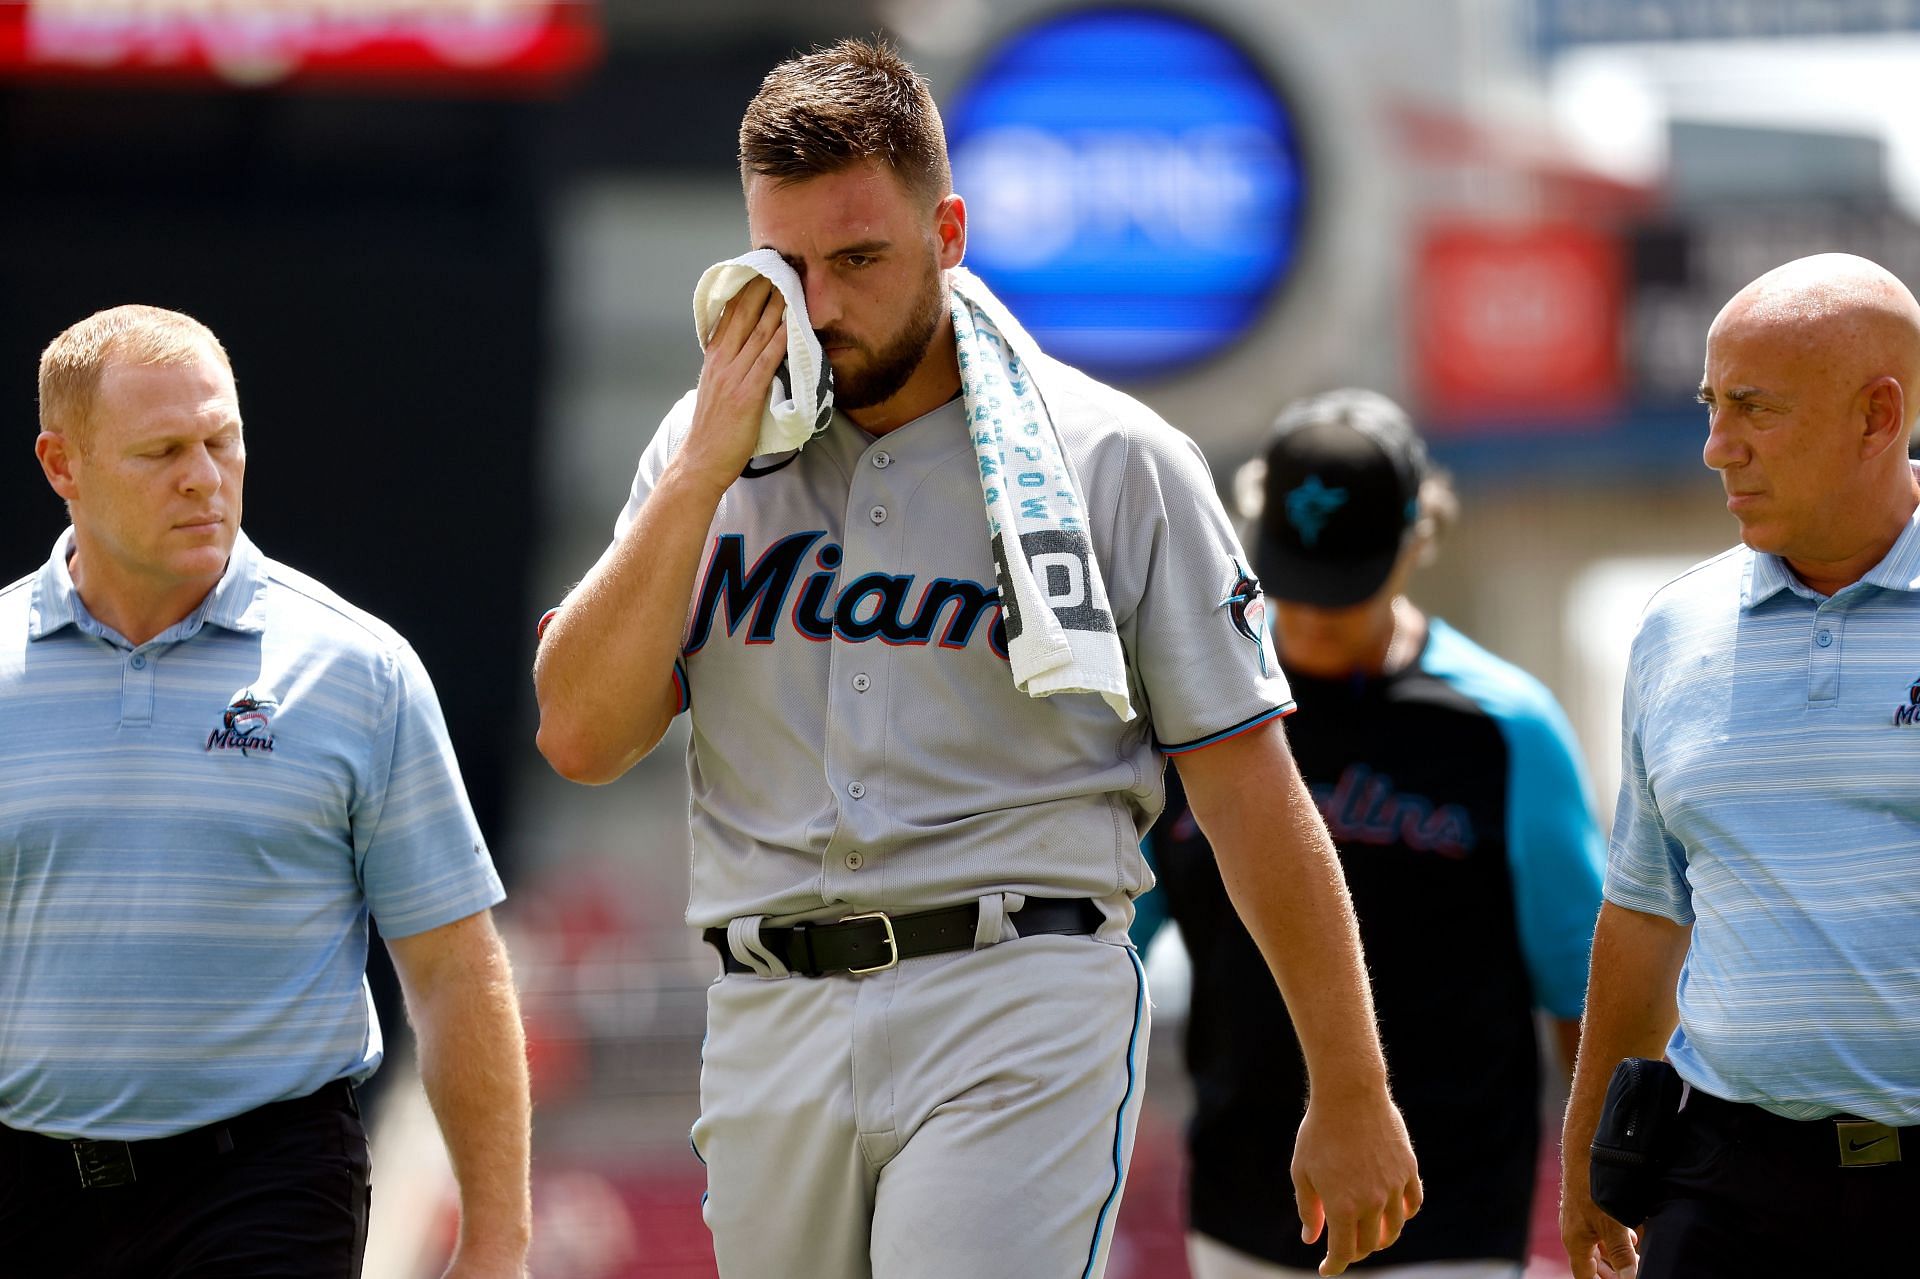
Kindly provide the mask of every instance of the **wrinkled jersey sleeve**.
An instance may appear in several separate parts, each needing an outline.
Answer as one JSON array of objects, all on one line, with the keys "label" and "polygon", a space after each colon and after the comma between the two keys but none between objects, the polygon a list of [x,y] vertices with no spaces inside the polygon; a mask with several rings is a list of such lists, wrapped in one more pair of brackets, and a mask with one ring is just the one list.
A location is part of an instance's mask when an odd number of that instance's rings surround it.
[{"label": "wrinkled jersey sleeve", "polygon": [[634,521],[663,474],[667,464],[690,428],[697,391],[691,389],[669,410],[641,455],[628,499],[615,522],[613,542],[617,543]]},{"label": "wrinkled jersey sleeve", "polygon": [[[641,456],[628,500],[616,521],[613,542],[617,543],[629,529],[658,482],[669,460],[690,427],[697,391],[691,390],[670,410]],[[684,658],[677,658],[672,671],[675,694],[675,715],[685,711],[691,706],[691,687]]]},{"label": "wrinkled jersey sleeve", "polygon": [[1116,574],[1127,574],[1114,593],[1135,601],[1128,640],[1134,677],[1143,692],[1157,743],[1171,755],[1219,742],[1294,708],[1270,638],[1265,599],[1217,494],[1204,459],[1190,439],[1158,422],[1132,433],[1115,533]]},{"label": "wrinkled jersey sleeve", "polygon": [[[667,462],[690,424],[696,391],[689,391],[669,412],[640,458],[628,499],[615,521],[613,538],[608,551],[625,535],[658,482]],[[688,710],[691,702],[690,683],[683,659],[676,659],[672,672],[675,695],[675,714]],[[542,636],[560,608],[549,608],[539,620],[536,629],[536,643]]]}]

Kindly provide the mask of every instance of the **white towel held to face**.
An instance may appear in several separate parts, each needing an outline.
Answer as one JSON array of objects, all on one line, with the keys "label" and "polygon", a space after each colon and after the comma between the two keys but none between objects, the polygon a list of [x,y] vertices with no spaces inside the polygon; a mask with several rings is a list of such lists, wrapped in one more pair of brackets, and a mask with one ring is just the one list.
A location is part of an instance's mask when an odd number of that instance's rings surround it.
[{"label": "white towel held to face", "polygon": [[754,455],[759,456],[796,450],[827,427],[832,415],[832,373],[808,319],[803,288],[795,271],[772,249],[759,249],[707,268],[698,282],[692,299],[697,339],[703,351],[717,327],[726,304],[756,276],[765,276],[784,297],[787,355],[774,378]]}]

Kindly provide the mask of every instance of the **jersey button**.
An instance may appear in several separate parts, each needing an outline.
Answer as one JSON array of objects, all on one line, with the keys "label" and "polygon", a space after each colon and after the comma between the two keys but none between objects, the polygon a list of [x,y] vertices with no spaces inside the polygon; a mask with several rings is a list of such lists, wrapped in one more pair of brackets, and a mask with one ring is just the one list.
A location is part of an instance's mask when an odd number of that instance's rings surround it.
[{"label": "jersey button", "polygon": [[862,781],[854,780],[847,784],[847,792],[852,798],[857,800],[863,798],[867,789]]},{"label": "jersey button", "polygon": [[864,693],[871,687],[870,677],[865,673],[858,673],[852,677],[851,684],[855,691]]},{"label": "jersey button", "polygon": [[879,451],[872,455],[872,462],[875,467],[879,469],[884,469],[891,465],[892,460],[889,453],[885,451]]},{"label": "jersey button", "polygon": [[1822,629],[1815,634],[1815,641],[1817,645],[1824,648],[1830,646],[1832,642],[1832,635],[1830,630]]},{"label": "jersey button", "polygon": [[134,655],[130,662],[131,667],[136,670],[143,670],[146,665],[146,658],[141,655]]},{"label": "jersey button", "polygon": [[861,853],[856,850],[848,852],[844,859],[844,865],[850,871],[858,871],[864,864],[864,859]]},{"label": "jersey button", "polygon": [[887,517],[887,508],[882,505],[876,505],[870,508],[869,515],[871,522],[877,525],[883,523]]}]

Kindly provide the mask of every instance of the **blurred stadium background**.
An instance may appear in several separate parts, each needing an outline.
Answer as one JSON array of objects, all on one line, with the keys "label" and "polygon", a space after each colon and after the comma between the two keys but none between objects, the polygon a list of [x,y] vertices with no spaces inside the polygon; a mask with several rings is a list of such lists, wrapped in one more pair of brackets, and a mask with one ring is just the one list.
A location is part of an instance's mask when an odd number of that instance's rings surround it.
[{"label": "blurred stadium background", "polygon": [[[1732,290],[1768,266],[1809,251],[1859,251],[1920,285],[1920,4],[1860,0],[1190,0],[1066,6],[1035,0],[605,0],[50,1],[0,4],[0,391],[18,451],[0,474],[0,541],[12,576],[38,563],[62,521],[29,456],[37,351],[68,322],[123,300],[179,307],[211,323],[233,353],[250,430],[249,529],[260,542],[398,625],[434,671],[474,799],[513,893],[503,913],[525,996],[537,1099],[535,1273],[572,1279],[689,1279],[714,1273],[697,1210],[703,1175],[688,1148],[710,957],[680,923],[686,878],[681,736],[615,786],[589,791],[559,782],[532,751],[531,623],[602,550],[642,443],[698,370],[687,299],[700,268],[745,246],[733,152],[737,117],[765,70],[789,52],[848,34],[890,32],[936,83],[974,219],[973,262],[1055,350],[1145,398],[1205,445],[1224,484],[1286,399],[1344,383],[1403,397],[1461,483],[1465,520],[1415,595],[1552,686],[1575,719],[1604,814],[1611,808],[1620,668],[1642,600],[1659,579],[1732,541],[1691,401],[1709,319]],[[369,1279],[436,1275],[455,1221],[444,1159],[405,1060],[391,1060],[375,1091],[377,1209]],[[1155,954],[1159,988],[1152,1090],[1110,1275],[1180,1279],[1180,961]],[[1563,1273],[1543,1203],[1539,1273]],[[1275,1212],[1292,1210],[1276,1169]]]}]

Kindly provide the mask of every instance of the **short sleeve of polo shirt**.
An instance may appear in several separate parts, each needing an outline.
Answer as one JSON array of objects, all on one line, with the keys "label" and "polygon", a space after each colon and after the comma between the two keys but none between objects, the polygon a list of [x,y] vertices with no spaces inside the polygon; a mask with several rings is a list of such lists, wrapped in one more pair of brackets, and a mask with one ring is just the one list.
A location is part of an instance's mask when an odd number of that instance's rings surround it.
[{"label": "short sleeve of polo shirt", "polygon": [[1131,432],[1110,557],[1101,566],[1116,606],[1131,601],[1133,615],[1122,624],[1130,661],[1160,748],[1171,755],[1198,749],[1294,708],[1271,641],[1264,604],[1200,450],[1188,437],[1156,420]]},{"label": "short sleeve of polo shirt", "polygon": [[1694,922],[1684,849],[1667,831],[1649,785],[1643,750],[1643,664],[1647,632],[1644,626],[1634,642],[1623,693],[1621,781],[1611,839],[1604,888],[1604,899],[1624,908],[1662,917],[1683,925]]},{"label": "short sleeve of polo shirt", "polygon": [[410,646],[402,645],[392,651],[390,679],[365,788],[351,816],[354,853],[359,877],[374,918],[389,939],[413,935],[458,920],[499,903],[506,896],[474,817],[431,679]]}]

